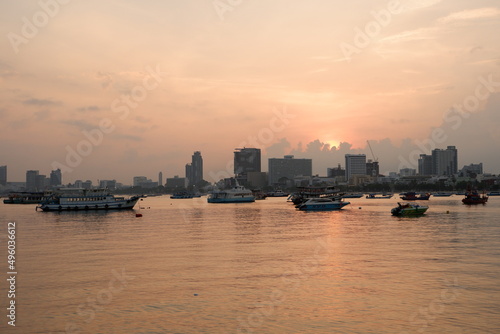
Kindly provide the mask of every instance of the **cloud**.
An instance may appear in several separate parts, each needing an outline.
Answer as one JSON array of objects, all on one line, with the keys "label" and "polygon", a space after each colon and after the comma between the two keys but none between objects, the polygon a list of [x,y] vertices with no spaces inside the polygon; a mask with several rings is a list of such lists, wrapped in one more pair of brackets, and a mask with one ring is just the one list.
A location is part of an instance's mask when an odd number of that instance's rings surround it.
[{"label": "cloud", "polygon": [[75,109],[79,112],[85,112],[89,111],[91,112],[96,111],[100,111],[101,109],[100,107],[93,105],[89,106],[86,106]]},{"label": "cloud", "polygon": [[466,10],[458,12],[453,13],[445,17],[439,19],[437,23],[447,24],[455,22],[463,21],[467,21],[480,19],[489,18],[500,16],[500,9],[496,8],[477,8],[479,9]]},{"label": "cloud", "polygon": [[49,100],[50,99],[44,99],[30,98],[25,100],[21,102],[26,105],[37,106],[54,106],[59,105],[62,103],[61,102]]}]

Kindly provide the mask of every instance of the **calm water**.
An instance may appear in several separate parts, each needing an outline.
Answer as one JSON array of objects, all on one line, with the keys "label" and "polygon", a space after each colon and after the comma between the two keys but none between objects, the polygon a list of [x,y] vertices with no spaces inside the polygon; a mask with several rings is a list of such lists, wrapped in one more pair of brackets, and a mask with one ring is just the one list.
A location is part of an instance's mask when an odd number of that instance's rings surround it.
[{"label": "calm water", "polygon": [[[389,215],[397,200],[348,199],[353,204],[338,212],[299,212],[283,198],[274,198],[247,204],[206,204],[206,198],[174,200],[165,196],[146,199],[140,203],[143,218],[135,218],[135,211],[121,212],[36,213],[33,205],[0,205],[0,275],[1,333],[396,333],[500,333],[500,198],[493,196],[485,206],[470,207],[460,204],[461,197],[431,198],[427,215],[419,218],[397,218]],[[7,326],[7,224],[15,220],[17,236],[16,327]]]}]

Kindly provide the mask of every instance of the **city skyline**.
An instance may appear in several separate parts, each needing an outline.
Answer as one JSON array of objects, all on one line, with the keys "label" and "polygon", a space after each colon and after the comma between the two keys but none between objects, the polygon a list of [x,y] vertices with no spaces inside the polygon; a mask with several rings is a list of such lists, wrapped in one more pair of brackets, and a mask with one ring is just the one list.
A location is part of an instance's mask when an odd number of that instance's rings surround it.
[{"label": "city skyline", "polygon": [[232,150],[236,147],[256,147],[261,149],[263,161],[288,155],[313,160],[313,174],[326,175],[326,170],[344,161],[344,154],[366,154],[367,159],[374,159],[365,141],[370,142],[382,173],[407,168],[418,168],[418,157],[435,149],[455,145],[460,151],[458,166],[482,162],[486,172],[500,174],[500,161],[498,157],[500,116],[500,46],[494,33],[500,29],[500,6],[493,0],[455,1],[430,0],[333,2],[320,0],[313,5],[301,2],[234,2],[223,9],[211,0],[202,4],[196,1],[143,3],[133,0],[125,2],[75,2],[48,0],[37,2],[3,2],[0,6],[0,49],[0,116],[5,127],[0,135],[0,164],[9,166],[9,180],[22,181],[26,171],[34,169],[46,174],[59,167],[64,180],[116,179],[128,184],[134,175],[146,175],[156,181],[159,170],[167,177],[182,175],[190,154],[196,150],[203,151],[205,178],[231,170]]},{"label": "city skyline", "polygon": [[[343,168],[347,181],[352,174],[371,176],[387,176],[394,173],[403,175],[413,171],[414,175],[433,176],[445,175],[449,176],[458,174],[463,169],[468,167],[474,170],[480,166],[481,174],[483,173],[483,162],[471,162],[459,165],[458,161],[458,149],[454,146],[448,146],[444,148],[436,148],[427,154],[420,154],[416,166],[408,167],[404,166],[396,171],[388,171],[384,173],[380,173],[378,157],[372,157],[376,160],[371,159],[364,153],[354,154],[346,153],[343,158],[344,166],[341,162],[335,163],[338,167],[331,165],[325,171],[318,173],[313,173],[314,160],[310,158],[301,158],[297,159],[292,155],[285,155],[281,158],[277,157],[269,158],[267,163],[261,164],[260,149],[252,148],[239,148],[234,151],[234,161],[232,166],[234,170],[223,170],[216,173],[209,172],[209,180],[204,178],[203,159],[200,151],[195,151],[192,156],[192,162],[185,165],[185,177],[179,179],[186,180],[186,186],[196,184],[203,180],[211,183],[215,183],[225,178],[238,178],[245,174],[236,174],[245,164],[250,172],[260,173],[261,168],[270,180],[276,178],[265,166],[270,167],[272,162],[283,161],[297,162],[301,160],[308,160],[310,164],[309,171],[303,175],[328,177],[332,170]],[[28,189],[35,186],[28,186],[28,174],[35,173],[33,184],[46,182],[51,185],[61,185],[83,181],[79,179],[61,182],[62,176],[61,169],[50,171],[50,178],[40,174],[40,170],[27,170],[25,176]],[[163,177],[163,171],[158,171],[158,182],[154,182],[146,176],[137,176],[138,172],[132,178],[132,182],[117,179],[107,180],[98,177],[97,183],[110,182],[136,186],[143,182],[149,183],[148,187],[153,184],[161,185]],[[0,166],[0,179],[10,182],[24,182],[8,180],[7,166]],[[198,175],[195,183],[189,182],[189,175]],[[179,174],[167,174],[167,179],[179,178]],[[297,167],[292,167],[286,173],[292,175]],[[42,177],[45,181],[36,180],[34,179]],[[246,182],[246,176],[239,181]],[[496,174],[485,171],[486,174]]]}]

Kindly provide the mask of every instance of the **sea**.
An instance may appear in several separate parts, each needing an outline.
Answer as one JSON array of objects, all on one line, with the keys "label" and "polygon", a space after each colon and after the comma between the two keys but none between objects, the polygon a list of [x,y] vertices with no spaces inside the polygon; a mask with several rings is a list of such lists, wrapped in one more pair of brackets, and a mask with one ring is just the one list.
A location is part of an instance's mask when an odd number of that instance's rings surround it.
[{"label": "sea", "polygon": [[390,210],[398,204],[399,196],[388,199],[349,198],[350,205],[339,211],[321,212],[301,212],[283,198],[270,198],[252,203],[226,204],[209,204],[205,197],[189,199],[171,199],[165,196],[143,198],[132,211],[37,212],[34,205],[0,205],[0,333],[148,333],[395,333],[500,333],[500,197],[491,197],[486,205],[468,206],[461,203],[462,196],[456,195],[421,201],[430,208],[423,217],[402,218],[391,216]]}]

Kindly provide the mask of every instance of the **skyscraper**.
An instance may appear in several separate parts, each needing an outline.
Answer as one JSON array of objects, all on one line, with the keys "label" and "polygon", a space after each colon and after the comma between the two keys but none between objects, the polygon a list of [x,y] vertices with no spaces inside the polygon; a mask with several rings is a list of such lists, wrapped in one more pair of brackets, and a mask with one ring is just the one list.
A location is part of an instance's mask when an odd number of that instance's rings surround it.
[{"label": "skyscraper", "polygon": [[255,172],[261,172],[261,150],[256,148],[236,148],[234,152],[234,172],[236,179],[240,182],[248,182],[248,173]]},{"label": "skyscraper", "polygon": [[433,173],[433,162],[432,155],[422,154],[420,154],[420,157],[418,161],[418,174],[421,175],[432,175]]},{"label": "skyscraper", "polygon": [[349,181],[352,176],[355,175],[367,175],[366,155],[364,154],[347,154],[345,155],[346,165],[346,180]]},{"label": "skyscraper", "polygon": [[293,180],[294,177],[299,176],[312,176],[312,159],[294,159],[294,155],[287,155],[282,158],[271,158],[268,160],[269,166],[269,176],[268,181],[271,186],[276,184],[283,183],[288,180]]},{"label": "skyscraper", "polygon": [[39,175],[39,171],[37,170],[28,170],[26,173],[26,190],[29,191],[37,191],[37,180]]},{"label": "skyscraper", "polygon": [[51,171],[50,176],[50,186],[55,187],[53,186],[58,186],[62,185],[62,174],[61,169],[59,169]]},{"label": "skyscraper", "polygon": [[203,160],[201,154],[201,152],[197,151],[192,155],[192,164],[191,162],[192,170],[192,185],[196,185],[201,181],[203,180]]},{"label": "skyscraper", "polygon": [[158,180],[158,184],[159,186],[163,186],[163,175],[161,171],[159,173]]},{"label": "skyscraper", "polygon": [[437,175],[446,175],[450,176],[458,173],[458,157],[457,150],[455,146],[447,146],[447,149],[436,149],[432,150],[432,155],[433,169],[432,174]]},{"label": "skyscraper", "polygon": [[4,166],[0,166],[0,185],[5,186],[7,183],[7,167],[5,164]]}]

